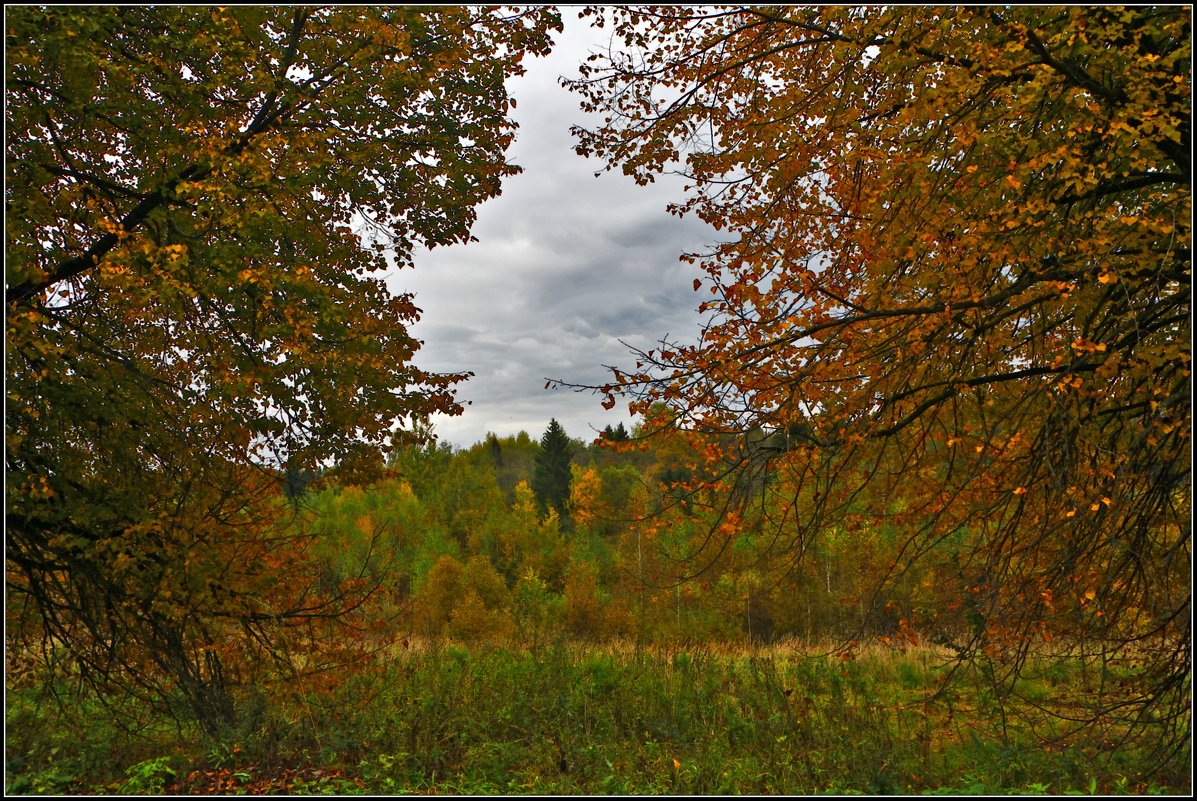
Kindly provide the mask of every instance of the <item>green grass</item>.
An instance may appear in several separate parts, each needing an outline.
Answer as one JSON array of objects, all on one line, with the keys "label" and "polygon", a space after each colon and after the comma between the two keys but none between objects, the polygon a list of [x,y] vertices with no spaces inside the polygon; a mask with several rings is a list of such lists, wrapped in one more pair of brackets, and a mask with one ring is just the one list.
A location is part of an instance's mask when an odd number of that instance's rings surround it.
[{"label": "green grass", "polygon": [[[786,651],[734,652],[705,649],[663,653],[560,646],[533,651],[448,648],[404,653],[379,676],[347,677],[334,697],[268,701],[261,725],[233,742],[204,743],[195,732],[156,728],[137,734],[116,731],[93,700],[83,721],[64,730],[62,715],[30,689],[9,693],[7,787],[12,792],[248,792],[255,788],[307,794],[397,793],[490,794],[639,794],[994,793],[1183,792],[1189,785],[1187,754],[1150,779],[1144,778],[1152,760],[1130,748],[1102,753],[1100,742],[1077,738],[1065,746],[1047,748],[1008,716],[1004,737],[981,687],[962,685],[933,698],[942,671],[936,654],[928,650],[866,652],[851,660]],[[1036,699],[1051,695],[1046,677],[1026,680]]]}]

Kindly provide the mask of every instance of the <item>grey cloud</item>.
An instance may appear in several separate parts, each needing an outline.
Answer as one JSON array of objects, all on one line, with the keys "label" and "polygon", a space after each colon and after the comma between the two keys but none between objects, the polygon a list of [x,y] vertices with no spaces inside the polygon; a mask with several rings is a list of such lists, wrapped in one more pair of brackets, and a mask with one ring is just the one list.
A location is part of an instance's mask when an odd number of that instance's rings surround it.
[{"label": "grey cloud", "polygon": [[701,249],[717,235],[698,221],[669,216],[665,205],[682,199],[682,181],[665,178],[650,187],[637,187],[631,179],[614,172],[593,177],[602,164],[576,156],[568,126],[583,121],[575,98],[556,84],[559,73],[573,73],[597,35],[567,19],[566,35],[551,58],[529,62],[527,75],[510,83],[519,104],[515,114],[523,126],[510,155],[525,171],[505,182],[502,196],[482,205],[474,232],[479,242],[417,254],[415,270],[394,272],[389,281],[394,291],[413,291],[424,314],[413,333],[426,342],[415,362],[425,370],[474,372],[476,376],[459,388],[459,399],[472,403],[461,417],[434,420],[439,437],[462,447],[481,440],[489,430],[504,436],[524,430],[537,437],[555,416],[572,436],[590,439],[594,428],[632,422],[622,404],[607,412],[594,394],[544,390],[545,378],[600,385],[610,378],[603,364],[626,365],[633,360],[619,339],[647,348],[667,333],[679,339],[698,332],[697,297],[690,286],[697,268],[678,262],[681,252]]}]

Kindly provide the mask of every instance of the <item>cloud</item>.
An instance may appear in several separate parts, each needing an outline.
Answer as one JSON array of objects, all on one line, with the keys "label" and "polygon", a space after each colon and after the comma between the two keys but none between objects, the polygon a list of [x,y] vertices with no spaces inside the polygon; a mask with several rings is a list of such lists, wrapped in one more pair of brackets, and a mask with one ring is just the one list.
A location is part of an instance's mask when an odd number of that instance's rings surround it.
[{"label": "cloud", "polygon": [[504,436],[524,429],[536,438],[554,416],[572,436],[587,439],[604,426],[632,422],[621,404],[606,412],[595,395],[543,388],[547,377],[575,383],[602,383],[610,378],[602,364],[626,365],[632,360],[620,340],[647,348],[667,333],[682,339],[697,331],[696,298],[692,288],[695,267],[679,263],[678,256],[713,241],[716,233],[696,220],[669,216],[666,205],[682,198],[682,181],[664,179],[644,188],[616,171],[594,176],[603,164],[577,156],[569,127],[586,122],[575,97],[557,84],[559,74],[576,74],[576,66],[604,35],[568,18],[567,27],[552,57],[528,62],[528,74],[509,83],[518,104],[514,114],[522,127],[509,155],[525,172],[505,181],[501,196],[481,206],[472,244],[417,253],[414,270],[397,271],[389,278],[393,291],[413,291],[424,314],[413,333],[426,343],[415,359],[420,368],[439,371],[473,371],[476,376],[459,389],[459,399],[470,403],[462,417],[434,419],[439,437],[462,447],[481,441],[489,430]]}]

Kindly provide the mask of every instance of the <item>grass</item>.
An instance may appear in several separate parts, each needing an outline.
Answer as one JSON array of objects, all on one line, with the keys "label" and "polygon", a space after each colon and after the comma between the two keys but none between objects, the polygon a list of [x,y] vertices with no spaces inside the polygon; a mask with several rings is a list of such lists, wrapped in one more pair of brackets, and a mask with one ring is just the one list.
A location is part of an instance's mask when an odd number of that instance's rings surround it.
[{"label": "grass", "polygon": [[[1013,793],[1108,793],[1183,792],[1189,785],[1187,757],[1147,780],[1150,757],[1128,748],[1108,754],[1099,742],[1076,737],[1065,746],[1045,748],[1032,729],[1007,715],[1003,736],[995,707],[982,685],[958,684],[940,692],[944,654],[930,648],[862,648],[849,660],[810,648],[647,650],[559,645],[534,651],[427,646],[398,653],[380,675],[347,677],[334,696],[270,700],[262,723],[233,742],[206,743],[194,732],[161,727],[119,732],[93,698],[85,713],[59,713],[31,688],[9,690],[7,784],[9,792],[184,793],[192,792],[520,794],[622,794]],[[1060,687],[1041,676],[1026,679],[1028,694],[1049,701]]]}]

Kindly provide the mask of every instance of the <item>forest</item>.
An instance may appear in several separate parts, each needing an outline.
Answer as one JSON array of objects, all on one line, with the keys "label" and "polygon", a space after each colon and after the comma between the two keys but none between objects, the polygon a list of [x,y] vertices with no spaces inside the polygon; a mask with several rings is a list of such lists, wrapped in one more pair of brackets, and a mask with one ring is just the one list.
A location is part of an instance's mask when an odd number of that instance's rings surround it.
[{"label": "forest", "polygon": [[433,417],[463,414],[459,393],[472,374],[420,369],[417,297],[392,292],[383,277],[426,250],[470,242],[479,207],[521,170],[506,155],[517,133],[508,81],[552,50],[562,15],[555,7],[20,7],[6,9],[5,792],[15,794],[1187,794],[1191,789],[1191,9],[1186,7],[587,7],[581,17],[611,38],[562,82],[595,124],[573,129],[577,152],[644,184],[677,172],[688,184],[671,209],[723,234],[683,257],[693,275],[695,335],[630,350],[602,384],[549,383],[591,394],[600,409],[624,404],[637,422],[581,433],[558,423],[457,447],[437,440]]}]

